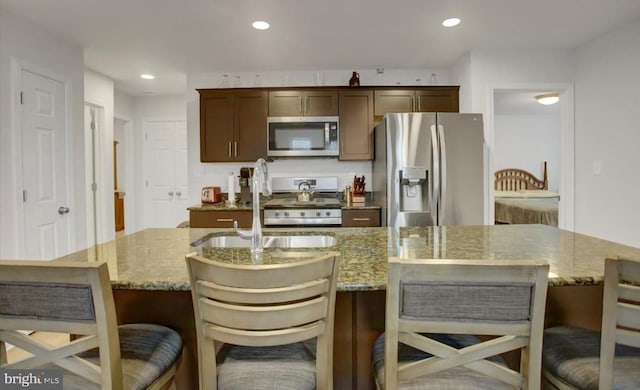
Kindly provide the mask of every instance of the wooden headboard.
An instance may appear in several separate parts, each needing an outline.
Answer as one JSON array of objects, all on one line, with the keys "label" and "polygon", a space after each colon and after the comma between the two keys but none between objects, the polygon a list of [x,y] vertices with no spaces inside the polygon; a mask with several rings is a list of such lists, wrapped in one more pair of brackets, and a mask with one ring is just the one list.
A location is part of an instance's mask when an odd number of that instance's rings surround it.
[{"label": "wooden headboard", "polygon": [[513,168],[499,170],[494,173],[494,190],[503,191],[534,190],[548,190],[547,167],[547,163],[545,160],[544,164],[543,177],[542,181],[530,173],[524,170]]}]

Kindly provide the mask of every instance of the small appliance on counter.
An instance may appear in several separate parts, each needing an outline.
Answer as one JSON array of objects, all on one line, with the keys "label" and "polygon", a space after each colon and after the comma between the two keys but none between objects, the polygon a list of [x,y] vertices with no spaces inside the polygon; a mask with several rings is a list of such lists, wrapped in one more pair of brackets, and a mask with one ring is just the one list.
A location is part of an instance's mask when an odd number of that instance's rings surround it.
[{"label": "small appliance on counter", "polygon": [[251,179],[253,172],[253,168],[245,167],[240,168],[240,177],[239,181],[240,189],[240,203],[245,205],[251,203],[252,199],[251,191],[250,186]]},{"label": "small appliance on counter", "polygon": [[202,188],[201,197],[201,204],[212,204],[221,202],[222,200],[221,188],[217,186],[208,186]]}]

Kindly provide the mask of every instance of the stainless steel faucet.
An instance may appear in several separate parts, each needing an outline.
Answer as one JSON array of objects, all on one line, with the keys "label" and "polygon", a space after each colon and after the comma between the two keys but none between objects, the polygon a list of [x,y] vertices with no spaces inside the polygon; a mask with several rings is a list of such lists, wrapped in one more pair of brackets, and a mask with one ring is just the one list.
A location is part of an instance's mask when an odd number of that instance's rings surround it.
[{"label": "stainless steel faucet", "polygon": [[256,161],[252,179],[253,193],[253,217],[251,231],[238,229],[238,223],[234,219],[233,230],[238,236],[244,239],[251,239],[251,251],[255,253],[263,252],[263,248],[262,229],[260,221],[260,190],[266,196],[271,195],[270,179],[266,162],[263,158],[260,158]]}]

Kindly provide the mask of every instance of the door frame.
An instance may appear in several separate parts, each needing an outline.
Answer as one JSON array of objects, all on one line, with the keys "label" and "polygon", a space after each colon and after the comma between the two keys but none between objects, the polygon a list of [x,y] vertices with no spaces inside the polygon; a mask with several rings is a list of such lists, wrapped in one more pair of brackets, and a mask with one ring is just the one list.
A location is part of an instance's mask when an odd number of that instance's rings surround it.
[{"label": "door frame", "polygon": [[134,126],[133,119],[119,114],[114,114],[114,133],[115,131],[115,120],[119,120],[124,122],[124,127],[123,131],[124,137],[124,143],[125,167],[119,167],[119,169],[124,169],[125,181],[124,185],[126,189],[125,198],[125,225],[124,234],[130,234],[138,230],[136,227],[135,213],[136,205],[136,182],[135,178],[136,158],[135,147]]},{"label": "door frame", "polygon": [[10,88],[11,98],[11,136],[12,152],[11,159],[14,163],[12,171],[15,193],[13,199],[16,212],[14,222],[15,230],[17,234],[14,251],[15,258],[25,258],[27,238],[26,240],[25,208],[22,192],[24,188],[23,173],[23,145],[20,95],[23,88],[21,74],[23,70],[53,80],[62,84],[64,88],[65,110],[65,160],[66,180],[64,184],[67,194],[67,202],[74,216],[68,219],[68,253],[74,252],[76,248],[76,218],[84,214],[77,210],[73,182],[74,172],[72,163],[74,159],[73,138],[71,121],[73,117],[71,99],[72,91],[70,79],[47,68],[15,57],[11,57],[11,77]]},{"label": "door frame", "polygon": [[526,90],[534,90],[555,91],[560,94],[560,168],[559,183],[560,203],[558,219],[558,228],[574,231],[575,227],[575,121],[574,113],[575,107],[573,83],[490,83],[487,89],[485,133],[488,150],[488,168],[486,180],[488,190],[487,195],[487,214],[484,219],[490,224],[495,224],[493,183],[495,138],[494,125],[495,121],[494,104],[494,98],[495,92]]}]

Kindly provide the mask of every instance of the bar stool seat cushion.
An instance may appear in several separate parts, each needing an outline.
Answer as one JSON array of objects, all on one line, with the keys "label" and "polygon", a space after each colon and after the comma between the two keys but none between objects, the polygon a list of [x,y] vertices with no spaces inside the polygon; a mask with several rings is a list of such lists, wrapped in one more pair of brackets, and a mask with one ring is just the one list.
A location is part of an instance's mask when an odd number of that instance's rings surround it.
[{"label": "bar stool seat cushion", "polygon": [[[146,389],[170,367],[181,356],[183,344],[182,340],[178,333],[166,327],[152,324],[127,324],[118,327],[121,353],[121,362],[123,374],[123,389]],[[63,374],[63,384],[65,390],[80,390],[101,389],[100,385],[91,382],[84,378],[65,370]],[[78,355],[95,364],[99,364],[99,356],[97,348]],[[51,368],[60,368],[54,365],[47,365]]]},{"label": "bar stool seat cushion", "polygon": [[[545,371],[561,381],[578,389],[597,389],[599,378],[599,360],[601,343],[600,332],[581,328],[562,326],[545,330],[543,342],[543,367]],[[640,389],[640,349],[616,344],[616,356],[614,362],[614,389],[618,390],[627,389]]]},{"label": "bar stool seat cushion", "polygon": [[267,347],[232,346],[218,372],[218,390],[242,389],[247,390],[312,390],[316,388],[315,366],[315,343],[300,342],[291,344]]}]

